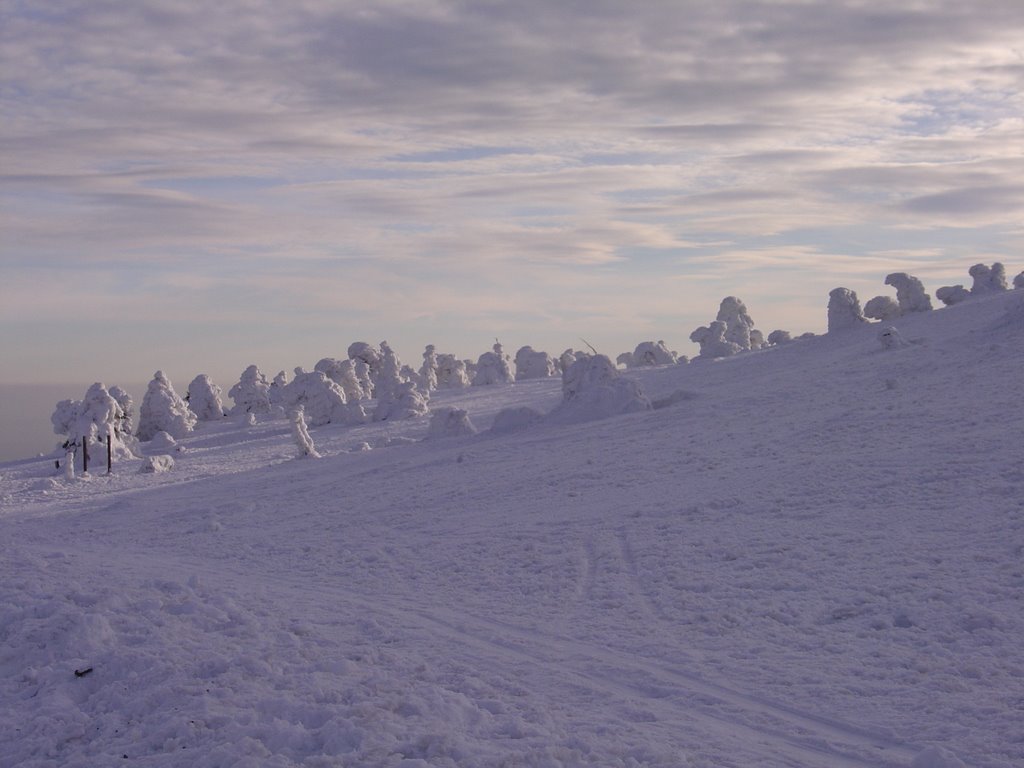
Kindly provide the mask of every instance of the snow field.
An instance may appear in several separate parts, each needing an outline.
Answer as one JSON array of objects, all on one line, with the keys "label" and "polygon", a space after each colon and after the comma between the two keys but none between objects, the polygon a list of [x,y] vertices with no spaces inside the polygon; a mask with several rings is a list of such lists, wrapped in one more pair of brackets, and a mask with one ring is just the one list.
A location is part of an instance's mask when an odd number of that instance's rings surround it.
[{"label": "snow field", "polygon": [[1024,366],[1020,296],[1005,293],[891,321],[911,346],[883,350],[874,324],[722,360],[628,372],[656,407],[650,411],[566,425],[545,420],[513,432],[487,432],[499,410],[527,405],[547,414],[561,398],[557,379],[437,393],[430,406],[466,409],[479,434],[424,442],[429,420],[310,429],[322,461],[297,461],[287,422],[201,424],[165,475],[138,477],[127,462],[111,476],[66,483],[43,461],[0,466],[5,579],[0,584],[0,751],[19,765],[302,766],[886,766],[1004,768],[1024,762],[1024,610],[1024,504],[1019,387]]}]

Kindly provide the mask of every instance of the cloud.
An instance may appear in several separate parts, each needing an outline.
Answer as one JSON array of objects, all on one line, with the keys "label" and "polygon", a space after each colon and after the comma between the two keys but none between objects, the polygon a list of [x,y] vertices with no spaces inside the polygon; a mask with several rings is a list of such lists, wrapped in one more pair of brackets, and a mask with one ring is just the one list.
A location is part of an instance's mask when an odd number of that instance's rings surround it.
[{"label": "cloud", "polygon": [[[43,6],[8,2],[0,13],[0,153],[4,158],[0,189],[0,255],[12,285],[29,286],[42,275],[130,269],[135,282],[114,281],[122,295],[143,295],[149,312],[170,318],[181,301],[210,322],[219,315],[250,316],[255,305],[272,306],[286,324],[304,312],[337,313],[336,323],[387,322],[387,317],[462,317],[436,329],[485,324],[489,305],[497,322],[538,331],[590,320],[623,337],[673,311],[661,288],[676,290],[680,316],[705,322],[707,313],[687,308],[733,280],[749,281],[748,304],[772,290],[819,292],[819,281],[782,285],[779,276],[814,269],[832,281],[844,270],[865,278],[898,254],[923,266],[974,252],[1012,258],[1019,252],[1023,164],[1014,149],[1024,143],[1024,18],[1018,0],[990,0],[983,11],[953,0],[693,3],[522,0],[518,2],[262,0],[189,1],[63,0]],[[92,274],[78,285],[106,299],[110,286]],[[32,303],[17,301],[18,312],[31,317]],[[453,286],[476,293],[461,300]]]}]

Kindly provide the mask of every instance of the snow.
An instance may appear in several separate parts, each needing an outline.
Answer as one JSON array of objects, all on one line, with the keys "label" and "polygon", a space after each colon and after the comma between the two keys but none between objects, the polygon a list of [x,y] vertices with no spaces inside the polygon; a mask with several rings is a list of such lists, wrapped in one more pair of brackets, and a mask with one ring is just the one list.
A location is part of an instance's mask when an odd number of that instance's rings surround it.
[{"label": "snow", "polygon": [[[1018,292],[990,292],[959,304],[886,321],[911,345],[883,350],[875,323],[703,363],[638,369],[597,379],[633,382],[657,407],[573,424],[554,417],[564,397],[558,378],[436,391],[430,407],[463,410],[479,432],[427,441],[430,418],[312,427],[320,461],[298,461],[289,420],[202,422],[181,438],[171,471],[139,475],[142,459],[115,461],[113,473],[66,481],[50,457],[0,464],[0,764],[14,766],[587,766],[1007,768],[1024,764],[1024,483],[1019,386],[1024,370],[1024,297]],[[500,416],[518,429],[491,429]]]}]

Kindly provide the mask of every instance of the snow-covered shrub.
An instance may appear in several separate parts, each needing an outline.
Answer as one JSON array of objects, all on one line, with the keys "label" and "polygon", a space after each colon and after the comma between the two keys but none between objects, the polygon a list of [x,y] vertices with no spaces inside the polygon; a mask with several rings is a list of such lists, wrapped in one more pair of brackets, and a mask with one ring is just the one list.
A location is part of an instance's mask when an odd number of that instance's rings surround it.
[{"label": "snow-covered shrub", "polygon": [[648,341],[638,344],[631,356],[631,363],[626,367],[642,367],[675,364],[679,362],[676,354],[668,349],[664,341],[660,340],[656,342]]},{"label": "snow-covered shrub", "polygon": [[868,301],[864,306],[863,312],[865,317],[881,321],[889,321],[897,319],[902,315],[902,311],[898,302],[889,296],[876,296]]},{"label": "snow-covered shrub", "polygon": [[525,406],[504,408],[496,415],[490,429],[491,433],[506,433],[526,428],[542,420],[544,415],[535,409]]},{"label": "snow-covered shrub", "polygon": [[849,289],[839,287],[830,291],[827,313],[828,333],[842,331],[857,327],[868,322],[862,312],[859,301],[855,292]]},{"label": "snow-covered shrub", "polygon": [[728,296],[721,301],[716,320],[725,323],[726,328],[724,336],[725,340],[734,343],[743,351],[751,349],[751,340],[750,335],[754,325],[745,305],[741,300],[734,296]]},{"label": "snow-covered shrub", "polygon": [[320,458],[320,454],[316,451],[314,443],[308,431],[304,416],[304,408],[301,404],[294,407],[289,413],[289,417],[291,422],[293,438],[298,449],[298,454],[299,458]]},{"label": "snow-covered shrub", "polygon": [[181,438],[192,432],[197,420],[195,415],[180,396],[175,391],[172,384],[162,371],[158,370],[149,384],[140,409],[139,425],[137,435],[140,440],[147,441],[158,431],[165,431],[176,438]]},{"label": "snow-covered shrub", "polygon": [[533,379],[548,378],[555,375],[558,367],[555,359],[546,352],[538,351],[527,345],[520,348],[517,352],[515,358],[515,380],[519,381]]},{"label": "snow-covered shrub", "polygon": [[428,396],[417,389],[415,383],[406,381],[390,387],[378,396],[378,402],[373,414],[373,422],[392,421],[423,416],[429,412]]},{"label": "snow-covered shrub", "polygon": [[318,426],[330,423],[347,425],[360,424],[366,422],[366,413],[358,402],[348,402],[341,387],[319,371],[306,372],[297,367],[293,380],[284,388],[282,404],[288,412],[303,406],[305,419],[312,426]]},{"label": "snow-covered shrub", "polygon": [[428,439],[470,436],[478,432],[470,420],[466,411],[462,409],[443,407],[431,411],[431,417],[426,437]]},{"label": "snow-covered shrub", "polygon": [[653,406],[636,381],[621,375],[609,358],[603,355],[596,355],[577,361],[562,375],[563,402],[554,409],[549,416],[553,421],[565,423],[592,420],[616,415],[650,410]]},{"label": "snow-covered shrub", "polygon": [[205,374],[198,374],[188,386],[186,398],[188,405],[199,421],[213,421],[222,419],[224,415],[224,408],[222,400],[222,390]]},{"label": "snow-covered shrub", "polygon": [[697,359],[713,359],[731,356],[743,350],[740,346],[734,342],[726,340],[725,335],[727,327],[724,322],[716,320],[708,326],[702,326],[694,330],[690,335],[690,340],[698,344],[700,350]]},{"label": "snow-covered shrub", "polygon": [[907,347],[911,345],[900,333],[894,326],[886,326],[880,330],[877,336],[878,339],[884,349],[893,349]]},{"label": "snow-covered shrub", "polygon": [[471,385],[471,380],[467,372],[466,362],[451,354],[443,353],[437,355],[437,388],[442,389],[464,388]]},{"label": "snow-covered shrub", "polygon": [[476,371],[472,381],[473,386],[492,385],[499,384],[512,383],[516,380],[511,367],[511,357],[503,351],[502,345],[497,340],[493,347],[493,351],[482,354],[477,362]]},{"label": "snow-covered shrub", "polygon": [[616,364],[624,367],[628,369],[634,367],[634,358],[632,352],[624,352],[616,357]]},{"label": "snow-covered shrub", "polygon": [[959,284],[954,286],[945,286],[938,288],[935,294],[937,299],[945,305],[950,306],[961,302],[971,297],[971,293],[961,285]]},{"label": "snow-covered shrub", "polygon": [[1013,285],[1014,289],[1024,289],[1024,270],[1022,272],[1015,276],[1013,280]]},{"label": "snow-covered shrub", "polygon": [[902,314],[914,312],[930,311],[932,307],[930,298],[925,290],[923,285],[919,279],[903,272],[897,272],[886,275],[885,284],[895,287],[897,291],[897,301]]},{"label": "snow-covered shrub", "polygon": [[981,295],[1009,290],[1005,274],[1005,268],[1002,263],[996,262],[989,267],[982,263],[976,264],[969,269],[969,274],[973,279],[973,284],[971,290],[971,295]]},{"label": "snow-covered shrub", "polygon": [[[766,347],[767,343],[763,334],[759,329],[751,329],[750,334],[750,350],[757,350]],[[685,361],[679,361],[684,363]]]},{"label": "snow-covered shrub", "polygon": [[262,414],[271,412],[270,385],[265,376],[256,365],[249,365],[242,374],[239,381],[229,389],[228,396],[234,401],[234,406],[230,412],[230,416],[241,416],[245,414]]},{"label": "snow-covered shrub", "polygon": [[348,401],[356,401],[371,398],[372,384],[369,379],[369,369],[365,362],[352,359],[339,360],[332,358],[323,358],[315,365],[314,370],[324,373],[327,377],[340,386]]},{"label": "snow-covered shrub", "polygon": [[790,332],[781,329],[777,329],[768,334],[767,343],[770,346],[777,346],[789,343],[793,340]]}]

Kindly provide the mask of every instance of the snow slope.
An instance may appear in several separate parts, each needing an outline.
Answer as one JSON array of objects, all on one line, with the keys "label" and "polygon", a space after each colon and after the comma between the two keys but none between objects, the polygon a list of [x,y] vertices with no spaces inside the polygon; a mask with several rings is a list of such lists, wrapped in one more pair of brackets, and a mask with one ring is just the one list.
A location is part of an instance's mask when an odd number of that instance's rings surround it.
[{"label": "snow slope", "polygon": [[68,484],[47,459],[0,464],[0,764],[14,766],[889,766],[993,768],[1024,765],[1024,476],[1020,390],[1024,366],[1024,293],[1018,290],[895,321],[910,347],[883,351],[875,325],[718,361],[631,371],[657,406],[653,411],[569,425],[542,422],[516,432],[486,432],[500,408],[528,405],[547,412],[560,400],[560,381],[539,380],[441,393],[430,405],[465,408],[480,434],[421,442],[429,419],[310,430],[323,459],[296,459],[288,422],[202,424],[165,475],[136,475],[138,461]]}]

